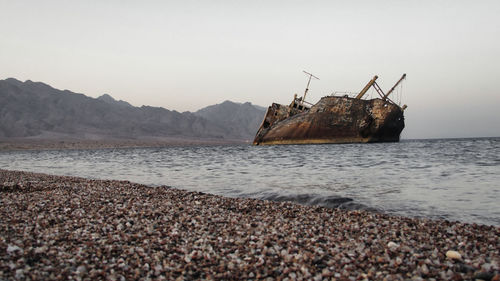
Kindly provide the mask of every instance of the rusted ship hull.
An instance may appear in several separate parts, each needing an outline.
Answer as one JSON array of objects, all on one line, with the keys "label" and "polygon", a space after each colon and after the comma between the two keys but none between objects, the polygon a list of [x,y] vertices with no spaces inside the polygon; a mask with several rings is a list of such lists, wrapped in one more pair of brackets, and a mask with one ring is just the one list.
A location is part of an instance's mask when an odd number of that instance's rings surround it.
[{"label": "rusted ship hull", "polygon": [[364,100],[356,98],[333,96],[327,96],[311,107],[300,110],[293,106],[280,105],[275,103],[269,107],[254,140],[254,145],[297,144],[345,143],[390,142],[397,142],[404,127],[403,108],[387,100],[379,99]]}]

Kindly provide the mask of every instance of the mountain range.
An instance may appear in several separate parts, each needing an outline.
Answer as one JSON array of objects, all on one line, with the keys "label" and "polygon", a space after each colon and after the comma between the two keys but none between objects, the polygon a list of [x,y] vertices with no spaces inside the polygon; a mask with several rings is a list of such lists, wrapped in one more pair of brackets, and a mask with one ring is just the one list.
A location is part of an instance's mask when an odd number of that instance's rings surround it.
[{"label": "mountain range", "polygon": [[253,105],[248,102],[242,104],[229,101],[206,107],[195,112],[178,112],[159,107],[146,106],[136,107],[125,101],[117,100],[107,94],[95,98],[65,90],[59,90],[40,82],[27,81],[23,82],[13,78],[0,80],[0,138],[4,139],[13,138],[30,138],[51,139],[66,138],[89,139],[131,139],[151,137],[166,137],[200,139],[238,140],[245,141],[252,140],[265,114],[265,108]]}]

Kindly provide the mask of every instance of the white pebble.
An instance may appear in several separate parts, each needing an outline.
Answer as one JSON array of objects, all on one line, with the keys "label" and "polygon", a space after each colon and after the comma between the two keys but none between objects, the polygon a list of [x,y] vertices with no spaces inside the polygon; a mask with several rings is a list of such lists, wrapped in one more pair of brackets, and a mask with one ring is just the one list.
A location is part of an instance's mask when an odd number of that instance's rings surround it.
[{"label": "white pebble", "polygon": [[462,257],[460,253],[456,251],[455,251],[450,250],[446,252],[446,257],[450,259],[455,259],[460,260]]},{"label": "white pebble", "polygon": [[423,264],[421,267],[421,272],[426,275],[429,274],[429,270],[427,266],[428,265]]},{"label": "white pebble", "polygon": [[87,271],[85,266],[83,265],[79,265],[81,266],[78,266],[76,271],[78,275],[79,274],[83,274],[87,272],[85,271]]},{"label": "white pebble", "polygon": [[391,241],[389,243],[388,241],[387,247],[391,249],[394,249],[399,247],[400,246],[396,243]]},{"label": "white pebble", "polygon": [[15,245],[8,245],[7,249],[7,253],[9,253],[9,254],[16,251],[21,251],[23,250],[19,247]]},{"label": "white pebble", "polygon": [[15,278],[18,279],[23,279],[25,277],[24,274],[24,270],[22,269],[17,269],[15,273]]}]

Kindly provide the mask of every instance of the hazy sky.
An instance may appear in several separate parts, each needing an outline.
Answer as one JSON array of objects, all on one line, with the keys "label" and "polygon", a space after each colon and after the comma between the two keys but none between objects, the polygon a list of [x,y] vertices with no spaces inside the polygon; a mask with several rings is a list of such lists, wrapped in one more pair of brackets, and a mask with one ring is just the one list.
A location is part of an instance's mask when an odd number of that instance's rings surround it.
[{"label": "hazy sky", "polygon": [[302,70],[310,71],[321,79],[313,81],[307,98],[311,103],[335,91],[359,92],[374,75],[379,75],[378,84],[386,91],[406,72],[407,77],[402,90],[402,102],[408,105],[404,138],[500,136],[500,1],[256,1],[44,1],[0,0],[0,79],[11,77],[43,82],[60,89],[67,89],[94,97],[107,93],[117,99],[125,100],[136,106],[151,105],[179,111],[194,111],[205,106],[229,100],[267,106],[274,102],[288,104],[295,93],[302,93],[308,79]]}]

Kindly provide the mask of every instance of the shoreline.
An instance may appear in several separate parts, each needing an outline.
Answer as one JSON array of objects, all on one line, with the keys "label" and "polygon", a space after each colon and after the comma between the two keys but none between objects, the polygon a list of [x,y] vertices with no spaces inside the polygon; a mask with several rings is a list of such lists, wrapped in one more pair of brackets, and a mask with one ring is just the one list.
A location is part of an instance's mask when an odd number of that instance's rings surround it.
[{"label": "shoreline", "polygon": [[132,148],[146,148],[157,147],[180,146],[214,145],[247,144],[251,144],[251,141],[241,140],[205,139],[166,138],[151,138],[129,139],[98,139],[94,140],[90,139],[35,139],[20,138],[18,139],[0,139],[0,151],[38,150],[62,150],[81,149],[85,150],[94,149]]},{"label": "shoreline", "polygon": [[244,198],[230,198],[196,192],[190,192],[162,186],[155,187],[132,183],[128,181],[97,180],[0,169],[0,279],[69,279],[144,279],[148,277],[155,279],[257,279],[270,277],[275,279],[360,280],[452,279],[457,280],[476,278],[491,280],[499,279],[500,249],[500,227],[416,218],[399,217],[363,211],[352,211]]},{"label": "shoreline", "polygon": [[[254,140],[236,139],[201,139],[191,138],[169,137],[146,137],[134,139],[120,138],[98,138],[94,139],[74,138],[62,137],[64,138],[50,138],[27,137],[23,138],[0,138],[0,152],[5,151],[34,150],[63,150],[80,149],[84,150],[91,149],[138,148],[150,148],[176,146],[222,145],[236,145],[241,144],[251,145]],[[434,140],[432,141],[449,140],[480,139],[496,139],[500,137],[465,137],[463,138],[444,138],[422,139],[401,139],[400,142],[409,142],[425,140]]]}]

